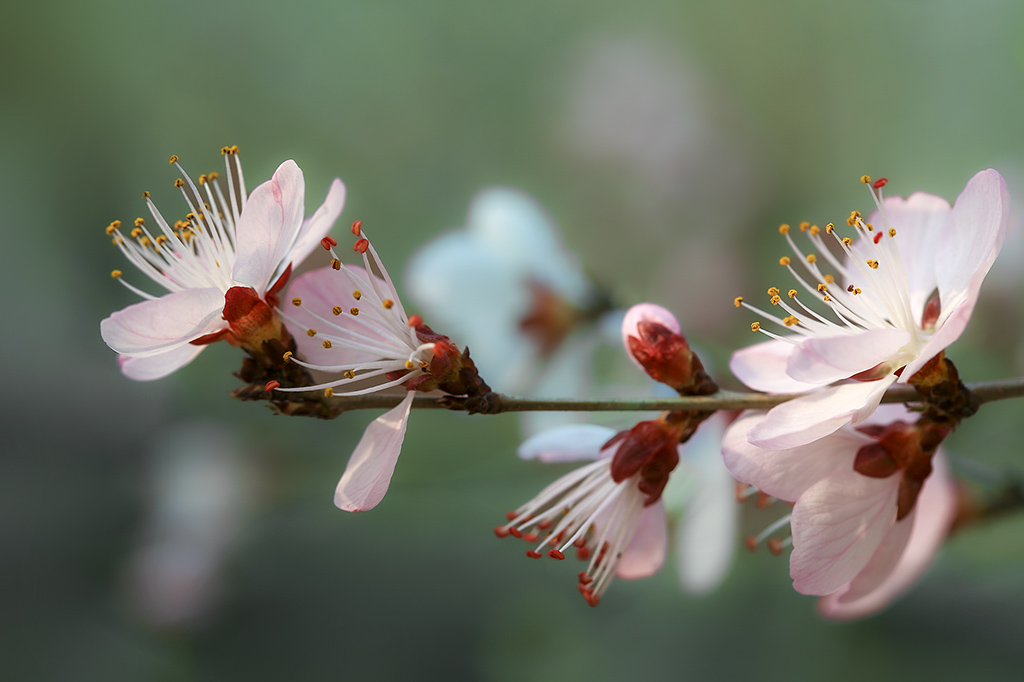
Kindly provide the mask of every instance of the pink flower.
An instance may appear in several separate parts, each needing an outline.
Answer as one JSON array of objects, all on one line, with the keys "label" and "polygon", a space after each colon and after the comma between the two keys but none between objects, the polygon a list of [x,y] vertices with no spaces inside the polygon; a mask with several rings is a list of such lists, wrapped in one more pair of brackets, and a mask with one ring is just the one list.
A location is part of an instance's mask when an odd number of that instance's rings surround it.
[{"label": "pink flower", "polygon": [[[922,453],[920,431],[900,419],[913,415],[902,406],[883,406],[860,428],[845,426],[816,442],[787,449],[761,449],[749,443],[749,433],[766,419],[765,413],[746,413],[729,428],[722,443],[725,462],[733,476],[772,497],[794,503],[791,515],[772,525],[766,536],[789,521],[793,537],[771,545],[778,551],[791,543],[790,573],[797,592],[825,597],[819,609],[829,618],[857,618],[879,610],[909,586],[924,572],[948,531],[956,509],[956,492],[941,453]],[[914,501],[907,509],[905,501],[912,491]]]},{"label": "pink flower", "polygon": [[[729,367],[751,389],[773,392],[801,392],[831,386],[775,408],[748,433],[752,443],[766,448],[785,449],[807,444],[849,423],[860,424],[874,411],[886,389],[894,382],[907,383],[923,366],[961,336],[974,308],[982,282],[1003,243],[1009,219],[1009,196],[1003,179],[992,169],[974,175],[952,208],[941,198],[921,193],[882,200],[883,179],[870,186],[877,209],[865,222],[855,210],[847,221],[857,238],[841,238],[831,223],[822,231],[816,226],[800,224],[817,253],[804,253],[790,235],[789,225],[780,227],[796,258],[784,257],[780,260],[797,282],[788,292],[775,287],[769,289],[771,303],[786,314],[769,314],[737,298],[735,304],[753,310],[770,323],[792,334],[780,335],[755,322],[751,328],[775,339],[735,352]],[[820,314],[801,300],[806,294],[823,302],[829,312]],[[831,253],[829,241],[845,253],[842,261]],[[793,267],[796,260],[804,266],[802,272]],[[835,275],[823,271],[826,262]]]},{"label": "pink flower", "polygon": [[407,390],[404,400],[397,406],[372,422],[362,435],[336,488],[335,504],[345,511],[366,511],[376,506],[386,494],[400,453],[415,393],[440,390],[456,396],[478,396],[490,390],[478,377],[472,361],[445,336],[433,332],[418,315],[408,316],[390,276],[357,220],[352,229],[357,239],[352,249],[362,255],[363,267],[345,265],[337,255],[334,240],[326,239],[324,245],[332,253],[332,265],[298,277],[288,290],[293,308],[281,313],[296,342],[300,358],[289,354],[288,359],[308,369],[341,376],[312,386],[286,387],[273,386],[273,390],[286,393],[322,390],[329,396],[355,396],[392,390]]},{"label": "pink flower", "polygon": [[146,193],[145,198],[157,229],[151,229],[141,217],[127,238],[116,220],[107,230],[123,253],[140,271],[168,292],[157,298],[124,281],[116,269],[112,275],[145,299],[111,315],[100,324],[103,341],[120,354],[119,362],[125,375],[138,381],[161,378],[190,362],[209,342],[223,338],[257,353],[263,342],[279,336],[283,330],[273,310],[277,303],[276,295],[284,285],[293,266],[306,257],[325,236],[342,210],[345,192],[342,182],[335,178],[324,203],[311,218],[304,220],[304,178],[294,161],[284,161],[272,177],[247,196],[236,147],[225,148],[226,188],[222,188],[216,173],[200,176],[198,187],[172,158],[184,178],[176,181],[190,210],[186,219],[169,224]]}]

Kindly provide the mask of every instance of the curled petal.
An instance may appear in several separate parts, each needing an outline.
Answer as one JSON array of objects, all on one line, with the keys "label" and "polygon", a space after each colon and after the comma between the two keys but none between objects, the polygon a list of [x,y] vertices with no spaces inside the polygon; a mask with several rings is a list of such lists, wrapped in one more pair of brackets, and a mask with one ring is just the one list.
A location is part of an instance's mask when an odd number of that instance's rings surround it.
[{"label": "curled petal", "polygon": [[614,451],[613,447],[602,453],[601,448],[616,433],[611,428],[589,424],[573,424],[550,429],[529,438],[520,445],[516,454],[523,459],[537,459],[543,462],[561,462],[598,459],[599,455],[610,456]]},{"label": "curled petal", "polygon": [[936,553],[944,540],[955,517],[957,506],[957,492],[941,450],[933,459],[933,473],[925,482],[913,514],[913,524],[909,540],[896,565],[872,590],[857,590],[858,577],[850,585],[824,597],[818,604],[819,611],[824,617],[836,620],[851,620],[869,615],[883,608],[917,581],[930,565]]},{"label": "curled petal", "polygon": [[904,330],[892,328],[881,328],[864,331],[854,334],[823,338],[811,338],[801,343],[801,352],[791,353],[787,365],[787,372],[792,379],[811,384],[825,384],[845,379],[871,369],[893,357],[910,339],[910,334]]},{"label": "curled petal", "polygon": [[167,294],[157,299],[143,301],[132,305],[112,314],[101,322],[101,335],[109,347],[122,354],[136,356],[156,355],[179,347],[206,334],[214,332],[227,327],[221,315],[224,304],[224,293],[216,288],[191,288]]},{"label": "curled petal", "polygon": [[772,340],[752,345],[734,352],[729,364],[731,372],[746,385],[755,390],[774,393],[794,393],[803,392],[824,384],[809,384],[796,380],[787,373],[787,367],[790,357],[798,348],[795,344],[776,340]]},{"label": "curled petal", "polygon": [[160,379],[168,375],[192,361],[206,346],[186,344],[162,353],[142,357],[122,355],[118,357],[118,363],[124,375],[134,380],[145,381]]},{"label": "curled petal", "polygon": [[663,565],[667,551],[668,537],[666,516],[664,506],[660,500],[644,508],[631,542],[623,554],[616,568],[616,576],[622,579],[635,579],[647,577],[657,572]]},{"label": "curled petal", "polygon": [[260,185],[249,195],[237,225],[237,253],[232,275],[233,281],[253,287],[262,298],[279,264],[287,257],[302,222],[304,209],[304,181],[302,172],[294,161],[288,160],[281,164],[270,180]]},{"label": "curled petal", "polygon": [[897,378],[894,374],[878,380],[862,382],[854,382],[833,387],[786,402],[771,409],[764,420],[750,429],[748,439],[752,444],[762,448],[778,450],[797,447],[814,441],[835,431],[847,423],[857,424],[869,417],[879,403],[885,391]]},{"label": "curled petal", "polygon": [[379,503],[387,492],[401,449],[415,392],[410,390],[403,401],[397,406],[369,424],[352,454],[345,471],[337,486],[335,494],[335,505],[343,510],[355,512],[371,510]]},{"label": "curled petal", "polygon": [[901,476],[894,476],[884,479],[869,478],[856,473],[851,469],[841,470],[811,487],[799,499],[794,507],[791,520],[793,543],[790,567],[795,589],[804,594],[825,595],[835,591],[851,581],[868,563],[895,522],[897,493]]}]

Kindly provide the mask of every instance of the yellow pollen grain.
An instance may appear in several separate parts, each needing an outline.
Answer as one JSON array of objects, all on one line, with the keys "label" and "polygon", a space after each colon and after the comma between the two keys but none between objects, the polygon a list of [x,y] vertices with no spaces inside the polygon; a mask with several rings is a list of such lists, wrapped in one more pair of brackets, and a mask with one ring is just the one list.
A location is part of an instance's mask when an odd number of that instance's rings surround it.
[{"label": "yellow pollen grain", "polygon": [[340,270],[341,266],[341,261],[338,259],[332,259],[331,263],[331,267],[335,270]]},{"label": "yellow pollen grain", "polygon": [[332,313],[336,316],[338,316],[342,314],[344,309],[340,306],[334,306],[332,309]]},{"label": "yellow pollen grain", "polygon": [[141,227],[144,223],[145,222],[143,218],[139,217],[135,219],[134,224],[137,227]]},{"label": "yellow pollen grain", "polygon": [[317,332],[315,329],[311,328],[307,329],[307,334],[310,338],[311,337],[315,336]]},{"label": "yellow pollen grain", "polygon": [[831,284],[835,282],[835,277],[830,274],[826,274],[824,278],[826,283]]},{"label": "yellow pollen grain", "polygon": [[830,296],[826,295],[822,299],[826,302],[831,302],[832,300],[832,298]]},{"label": "yellow pollen grain", "polygon": [[356,300],[360,300],[362,296],[362,295],[361,291],[355,289],[352,293],[352,297]]},{"label": "yellow pollen grain", "polygon": [[856,288],[852,291],[854,295],[858,295],[862,293],[862,289],[860,288]]},{"label": "yellow pollen grain", "polygon": [[793,326],[799,323],[799,319],[792,315],[787,317],[783,320],[786,326]]},{"label": "yellow pollen grain", "polygon": [[827,284],[823,283],[819,283],[817,286],[817,290],[820,292],[824,292],[828,290]]},{"label": "yellow pollen grain", "polygon": [[111,271],[111,277],[115,279],[120,278],[123,274],[121,270],[116,269]]},{"label": "yellow pollen grain", "polygon": [[150,197],[151,196],[149,191],[144,191],[142,195],[142,198],[145,199],[149,199]]},{"label": "yellow pollen grain", "polygon": [[287,351],[282,355],[282,360],[286,362],[290,360],[290,359],[293,355],[293,351]]},{"label": "yellow pollen grain", "polygon": [[799,224],[799,228],[801,232],[806,232],[809,227],[810,227],[810,223],[805,221],[804,221]]},{"label": "yellow pollen grain", "polygon": [[222,155],[226,155],[231,153],[231,151],[230,147],[226,146],[221,148],[221,151]]},{"label": "yellow pollen grain", "polygon": [[879,265],[878,261],[876,260],[868,260],[867,259],[866,264],[873,269],[878,269]]},{"label": "yellow pollen grain", "polygon": [[332,348],[332,344],[333,345],[331,341],[326,339],[322,342],[322,346],[326,349],[328,349]]},{"label": "yellow pollen grain", "polygon": [[828,223],[825,228],[827,234],[833,234],[835,230],[834,225],[833,223]]},{"label": "yellow pollen grain", "polygon": [[356,316],[359,314],[359,309],[356,307],[352,307],[349,311],[351,315]]},{"label": "yellow pollen grain", "polygon": [[201,185],[205,185],[207,181],[207,177],[209,177],[205,174],[201,174],[198,179],[199,184]]},{"label": "yellow pollen grain", "polygon": [[136,238],[136,239],[143,235],[143,231],[141,228],[137,227],[130,232],[131,237]]},{"label": "yellow pollen grain", "polygon": [[853,210],[847,220],[848,226],[852,226],[856,224],[857,220],[861,215],[860,211]]},{"label": "yellow pollen grain", "polygon": [[343,374],[344,377],[348,379],[352,379],[355,377],[355,373],[351,370],[346,370]]},{"label": "yellow pollen grain", "polygon": [[808,254],[806,257],[806,261],[811,264],[815,264],[817,259],[815,254]]},{"label": "yellow pollen grain", "polygon": [[176,179],[174,184],[176,188],[180,188],[184,186],[184,180],[180,178]]},{"label": "yellow pollen grain", "polygon": [[416,366],[414,362],[410,360],[406,360],[405,365],[406,369],[411,370],[415,369]]},{"label": "yellow pollen grain", "polygon": [[781,224],[778,229],[779,233],[782,235],[786,235],[789,233],[790,229],[790,225],[788,224]]},{"label": "yellow pollen grain", "polygon": [[770,303],[773,305],[778,305],[782,301],[781,300],[780,296],[776,295],[770,299]]},{"label": "yellow pollen grain", "polygon": [[790,289],[787,293],[788,297],[792,299],[796,297],[798,293],[799,292],[795,289]]},{"label": "yellow pollen grain", "polygon": [[760,330],[760,323],[755,321],[756,322],[751,323],[750,327],[751,331],[752,331],[756,332]]},{"label": "yellow pollen grain", "polygon": [[842,239],[842,244],[847,247],[850,247],[852,244],[852,239],[848,237],[846,237]]},{"label": "yellow pollen grain", "polygon": [[820,233],[821,229],[816,225],[812,225],[809,229],[809,234],[812,236],[818,236]]},{"label": "yellow pollen grain", "polygon": [[215,172],[210,172],[207,177],[211,181],[213,181],[219,178],[219,173]]},{"label": "yellow pollen grain", "polygon": [[393,307],[394,303],[391,299],[384,299],[382,302],[382,306],[386,309],[390,309]]},{"label": "yellow pollen grain", "polygon": [[789,265],[791,261],[789,257],[788,256],[784,256],[779,259],[779,264],[783,266],[787,266]]},{"label": "yellow pollen grain", "polygon": [[870,176],[866,175],[862,175],[864,176],[861,176],[860,181],[865,184],[870,184],[871,180]]},{"label": "yellow pollen grain", "polygon": [[865,223],[865,226],[868,231],[873,231],[873,225],[870,223]]},{"label": "yellow pollen grain", "polygon": [[232,145],[230,148],[230,152],[233,154],[238,154],[239,152],[239,147],[236,145]]},{"label": "yellow pollen grain", "polygon": [[328,387],[324,389],[324,397],[328,398],[333,397],[334,393],[333,388],[329,387]]},{"label": "yellow pollen grain", "polygon": [[120,228],[122,221],[116,220],[109,224],[105,230],[106,236],[111,236],[116,230]]},{"label": "yellow pollen grain", "polygon": [[298,307],[302,305],[302,301],[301,297],[296,297],[291,300],[292,305]]},{"label": "yellow pollen grain", "polygon": [[172,165],[178,162],[179,158],[177,155],[172,155],[169,160],[169,164]]},{"label": "yellow pollen grain", "polygon": [[779,294],[780,290],[776,287],[772,286],[774,287],[770,287],[767,291],[768,296],[775,296]]},{"label": "yellow pollen grain", "polygon": [[739,296],[734,298],[734,306],[738,308],[739,306],[740,308],[743,301],[743,296]]},{"label": "yellow pollen grain", "polygon": [[890,228],[888,232],[888,233],[891,239],[892,238],[896,236],[896,232],[895,229],[891,228]]}]

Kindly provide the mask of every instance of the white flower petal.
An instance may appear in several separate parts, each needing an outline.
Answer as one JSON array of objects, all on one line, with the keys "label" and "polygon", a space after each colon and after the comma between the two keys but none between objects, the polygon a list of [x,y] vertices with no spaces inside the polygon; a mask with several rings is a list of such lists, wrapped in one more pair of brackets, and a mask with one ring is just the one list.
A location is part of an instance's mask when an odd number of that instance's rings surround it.
[{"label": "white flower petal", "polygon": [[224,293],[214,288],[193,288],[167,294],[157,299],[143,301],[132,305],[112,314],[101,322],[101,336],[112,349],[122,354],[137,356],[155,355],[174,349],[202,336],[227,327],[222,317],[224,303]]},{"label": "white flower petal", "polygon": [[345,471],[337,486],[334,500],[336,506],[343,510],[355,512],[371,510],[382,500],[388,489],[403,443],[415,391],[409,391],[400,404],[369,424],[351,456]]},{"label": "white flower petal", "polygon": [[811,384],[826,384],[845,379],[873,368],[894,356],[910,339],[910,334],[904,330],[892,328],[869,329],[858,333],[825,338],[817,337],[808,339],[800,343],[800,350],[790,354],[786,372],[795,380]]},{"label": "white flower petal", "polygon": [[739,508],[735,498],[734,481],[723,465],[720,457],[714,457],[697,468],[701,471],[700,484],[684,513],[677,532],[677,550],[679,578],[684,589],[691,594],[704,594],[715,588],[726,575],[734,554]]},{"label": "white flower petal", "polygon": [[535,435],[523,442],[516,452],[521,459],[537,459],[543,462],[561,462],[598,459],[599,455],[608,456],[614,452],[615,448],[610,448],[602,454],[600,449],[616,432],[609,428],[590,424],[574,424],[554,428]]},{"label": "white flower petal", "polygon": [[740,349],[734,352],[729,364],[731,370],[736,377],[746,385],[754,390],[774,393],[792,393],[805,392],[822,384],[809,384],[793,379],[787,372],[787,367],[790,357],[799,350],[796,345],[784,341],[772,340]]},{"label": "white flower petal", "polygon": [[319,207],[315,213],[303,222],[289,253],[281,263],[281,271],[290,263],[297,268],[319,245],[321,241],[330,231],[343,209],[346,196],[345,186],[341,180],[337,178],[332,183],[323,204]]},{"label": "white flower petal", "polygon": [[657,572],[662,566],[666,557],[668,542],[668,532],[664,506],[660,500],[644,508],[630,544],[623,554],[616,568],[616,577],[627,580],[647,577]]},{"label": "white flower petal", "polygon": [[207,346],[199,345],[185,344],[162,353],[142,357],[122,355],[118,356],[118,363],[124,375],[134,380],[145,381],[160,379],[168,375],[192,361]]}]

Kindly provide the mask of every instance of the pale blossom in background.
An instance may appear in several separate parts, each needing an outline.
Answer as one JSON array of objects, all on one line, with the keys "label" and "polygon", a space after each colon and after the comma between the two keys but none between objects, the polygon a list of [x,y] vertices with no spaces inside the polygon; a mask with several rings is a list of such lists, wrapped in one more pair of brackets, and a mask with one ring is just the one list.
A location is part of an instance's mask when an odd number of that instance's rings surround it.
[{"label": "pale blossom in background", "polygon": [[[772,392],[799,392],[825,389],[775,407],[748,433],[752,443],[779,450],[807,444],[848,424],[860,424],[874,411],[886,389],[895,382],[907,383],[921,367],[961,336],[979,296],[981,284],[1001,248],[1009,221],[1009,196],[1003,179],[992,169],[975,174],[952,208],[943,198],[921,193],[881,200],[881,180],[871,190],[879,209],[866,220],[855,212],[847,221],[857,238],[840,238],[840,228],[801,225],[815,250],[805,253],[793,239],[788,225],[780,228],[793,254],[780,260],[794,279],[794,289],[774,288],[769,292],[772,315],[737,297],[736,304],[753,310],[764,319],[751,327],[774,339],[735,352],[729,367],[751,389]],[[801,300],[815,299],[828,311],[821,314]],[[841,261],[829,249],[830,244],[841,249],[846,257]]]},{"label": "pale blossom in background", "polygon": [[178,182],[189,212],[186,221],[167,221],[146,192],[145,199],[154,223],[138,219],[128,237],[124,235],[118,220],[106,230],[125,257],[165,293],[156,297],[127,282],[119,270],[112,274],[144,300],[113,314],[101,322],[101,336],[118,355],[123,374],[137,380],[159,379],[192,361],[210,341],[225,337],[231,342],[254,348],[280,330],[273,320],[275,296],[290,273],[326,236],[344,206],[345,186],[335,178],[322,207],[304,221],[304,177],[294,160],[284,161],[271,178],[247,195],[236,148],[225,148],[225,189],[215,173],[200,176],[198,185],[173,161],[183,177]]}]

